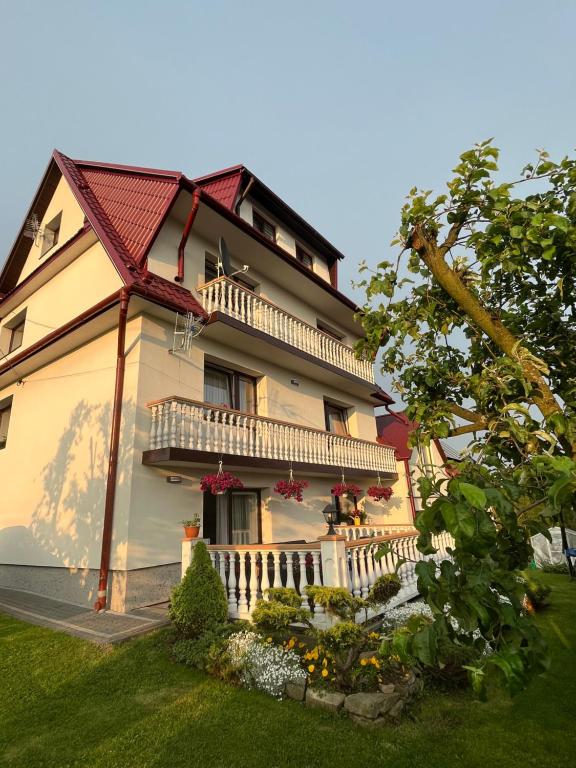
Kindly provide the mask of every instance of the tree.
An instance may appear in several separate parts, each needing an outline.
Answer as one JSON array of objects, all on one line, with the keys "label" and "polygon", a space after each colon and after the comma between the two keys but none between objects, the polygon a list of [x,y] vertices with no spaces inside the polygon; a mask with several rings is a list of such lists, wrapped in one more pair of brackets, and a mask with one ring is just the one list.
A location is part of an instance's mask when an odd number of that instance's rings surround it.
[{"label": "tree", "polygon": [[433,564],[418,564],[419,585],[434,613],[435,621],[415,643],[431,659],[443,640],[472,644],[479,634],[494,651],[470,670],[476,689],[483,690],[487,673],[498,671],[512,692],[524,686],[531,675],[543,668],[544,650],[533,624],[521,613],[522,584],[518,573],[531,558],[530,535],[546,530],[560,515],[571,515],[576,483],[576,161],[567,158],[556,164],[542,150],[517,180],[505,183],[495,181],[499,151],[487,140],[462,155],[444,194],[434,197],[431,192],[412,189],[402,212],[398,238],[399,254],[394,263],[383,261],[363,284],[368,300],[360,316],[367,336],[358,346],[358,353],[375,357],[382,352],[382,370],[391,374],[407,405],[407,416],[420,424],[414,439],[425,444],[434,437],[470,434],[473,441],[456,477],[436,482],[426,477],[420,482],[424,508],[416,519],[421,552],[432,552],[431,535],[447,529],[454,538],[453,559],[436,570]]}]

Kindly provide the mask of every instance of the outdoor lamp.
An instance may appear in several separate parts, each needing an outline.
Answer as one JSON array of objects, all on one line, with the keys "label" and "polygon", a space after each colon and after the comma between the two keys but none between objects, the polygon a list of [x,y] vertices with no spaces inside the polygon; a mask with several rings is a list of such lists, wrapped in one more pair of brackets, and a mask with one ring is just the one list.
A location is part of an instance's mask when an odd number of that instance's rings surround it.
[{"label": "outdoor lamp", "polygon": [[338,522],[338,511],[336,507],[333,503],[328,503],[324,508],[322,512],[328,526],[328,535],[336,535],[336,532],[334,528],[334,524]]}]

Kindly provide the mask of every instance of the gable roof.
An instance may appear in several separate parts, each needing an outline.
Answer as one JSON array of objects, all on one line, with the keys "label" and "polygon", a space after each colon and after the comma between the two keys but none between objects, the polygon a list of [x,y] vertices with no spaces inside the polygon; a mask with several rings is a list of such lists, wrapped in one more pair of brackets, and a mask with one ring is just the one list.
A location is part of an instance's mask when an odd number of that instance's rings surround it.
[{"label": "gable roof", "polygon": [[236,212],[236,208],[243,195],[249,191],[252,198],[281,220],[299,237],[327,258],[328,262],[333,262],[344,258],[343,254],[322,235],[248,169],[242,165],[237,165],[203,176],[195,178],[193,182],[231,211]]},{"label": "gable roof", "polygon": [[[55,150],[43,180],[30,209],[38,215],[43,215],[61,174],[65,178],[91,226],[99,238],[125,284],[155,301],[179,310],[205,317],[205,312],[199,303],[187,289],[162,277],[150,274],[143,265],[148,251],[180,188],[181,173],[140,168],[76,161]],[[7,294],[13,289],[25,261],[29,243],[23,235],[24,224],[0,277],[0,291]],[[58,251],[67,247],[65,242]]]},{"label": "gable roof", "polygon": [[[403,412],[388,411],[388,414],[376,416],[377,428],[377,441],[394,447],[396,456],[399,460],[410,459],[413,449],[409,444],[410,433],[419,427],[417,422],[410,421]],[[434,442],[445,464],[452,460],[457,462],[462,460],[461,454],[446,441],[434,437]]]}]

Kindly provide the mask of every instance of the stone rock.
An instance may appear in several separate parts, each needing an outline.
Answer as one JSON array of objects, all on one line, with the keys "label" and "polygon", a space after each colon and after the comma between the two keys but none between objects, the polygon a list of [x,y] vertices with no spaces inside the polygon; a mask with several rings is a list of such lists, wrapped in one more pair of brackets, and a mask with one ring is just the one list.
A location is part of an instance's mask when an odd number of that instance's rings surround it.
[{"label": "stone rock", "polygon": [[379,717],[374,719],[370,719],[359,716],[349,712],[350,719],[356,724],[362,727],[367,728],[377,728],[381,727],[385,725],[387,721],[385,717]]},{"label": "stone rock", "polygon": [[405,705],[405,701],[401,699],[388,711],[388,717],[392,719],[398,719],[401,714],[403,710]]},{"label": "stone rock", "polygon": [[379,710],[379,714],[384,715],[388,714],[401,700],[401,695],[396,692],[392,692],[394,693],[381,694],[383,697],[383,701]]},{"label": "stone rock", "polygon": [[369,719],[376,719],[380,713],[383,706],[387,699],[387,695],[383,693],[360,692],[360,693],[351,694],[347,696],[344,705],[346,711],[358,716]]},{"label": "stone rock", "polygon": [[292,680],[287,682],[285,690],[288,697],[294,700],[299,701],[303,701],[305,697],[306,691],[306,680],[301,678],[301,679]]},{"label": "stone rock", "polygon": [[318,708],[333,712],[338,712],[342,707],[346,698],[343,693],[321,690],[323,689],[318,689],[308,688],[306,692],[306,704],[309,706]]},{"label": "stone rock", "polygon": [[395,685],[393,684],[380,684],[379,687],[380,692],[386,694],[390,694],[394,693],[395,689]]}]

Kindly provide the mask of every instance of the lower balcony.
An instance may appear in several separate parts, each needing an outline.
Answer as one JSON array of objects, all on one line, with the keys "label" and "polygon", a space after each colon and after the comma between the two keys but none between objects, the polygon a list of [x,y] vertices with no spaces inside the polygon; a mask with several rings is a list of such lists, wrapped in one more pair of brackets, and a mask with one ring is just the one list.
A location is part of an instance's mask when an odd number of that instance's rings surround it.
[{"label": "lower balcony", "polygon": [[255,466],[273,469],[291,463],[294,469],[305,469],[310,473],[335,474],[335,470],[354,470],[356,475],[380,475],[388,478],[396,476],[396,462],[393,448],[378,443],[305,427],[264,417],[209,405],[204,403],[177,397],[171,397],[148,404],[152,415],[149,448],[144,452],[143,463],[149,465],[184,463],[214,463],[214,454],[221,455],[227,466]]}]

